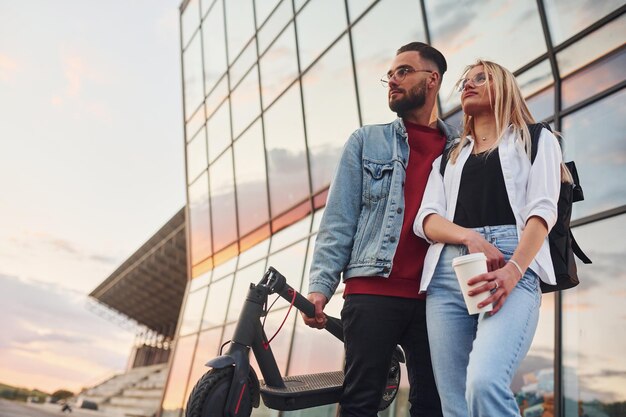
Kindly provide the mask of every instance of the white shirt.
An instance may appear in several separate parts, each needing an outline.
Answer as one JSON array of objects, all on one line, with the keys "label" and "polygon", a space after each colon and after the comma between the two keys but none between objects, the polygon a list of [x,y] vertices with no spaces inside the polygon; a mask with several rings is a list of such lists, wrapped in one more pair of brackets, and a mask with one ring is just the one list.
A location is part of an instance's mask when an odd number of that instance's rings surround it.
[{"label": "white shirt", "polygon": [[[561,149],[555,136],[546,129],[542,129],[538,142],[537,156],[532,164],[512,126],[505,131],[498,150],[506,189],[510,205],[515,216],[519,241],[528,219],[532,216],[539,216],[545,221],[550,231],[557,220],[557,204],[560,191],[560,164],[562,160]],[[420,288],[420,292],[425,292],[431,280],[444,244],[430,241],[423,231],[423,222],[429,214],[438,214],[452,222],[454,218],[463,167],[472,151],[474,141],[469,137],[469,145],[462,149],[455,164],[448,160],[443,179],[440,173],[441,156],[435,160],[427,183],[421,206],[414,222],[413,229],[416,235],[425,239],[431,244],[426,254]],[[529,266],[544,282],[555,285],[556,281],[547,236],[539,251]]]}]

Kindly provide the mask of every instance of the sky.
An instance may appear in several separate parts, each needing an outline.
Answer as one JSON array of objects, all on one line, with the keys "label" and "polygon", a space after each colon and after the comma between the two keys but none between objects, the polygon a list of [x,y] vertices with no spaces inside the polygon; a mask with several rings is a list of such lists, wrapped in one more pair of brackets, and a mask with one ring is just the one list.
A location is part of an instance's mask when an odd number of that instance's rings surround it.
[{"label": "sky", "polygon": [[62,388],[78,391],[126,368],[135,332],[96,313],[87,295],[177,212],[185,203],[182,106],[178,11],[179,0],[20,0],[0,0],[0,318],[0,382],[49,392]]}]

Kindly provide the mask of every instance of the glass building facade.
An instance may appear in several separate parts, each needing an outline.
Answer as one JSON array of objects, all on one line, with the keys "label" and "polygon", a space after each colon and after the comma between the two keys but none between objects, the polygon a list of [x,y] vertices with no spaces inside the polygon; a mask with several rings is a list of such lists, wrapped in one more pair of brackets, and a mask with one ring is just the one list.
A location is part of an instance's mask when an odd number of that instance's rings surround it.
[{"label": "glass building facade", "polygon": [[[195,381],[208,369],[202,364],[218,354],[220,346],[231,337],[249,282],[257,282],[269,264],[278,268],[293,287],[307,293],[309,264],[328,189],[341,149],[351,132],[363,124],[390,122],[396,117],[387,107],[386,91],[378,84],[399,46],[417,40],[428,42],[443,52],[449,62],[438,103],[440,117],[457,124],[461,121],[459,95],[451,92],[464,67],[479,57],[496,61],[514,71],[536,119],[549,121],[562,134],[565,157],[576,161],[586,199],[574,207],[574,234],[594,263],[579,266],[580,286],[562,294],[544,294],[539,327],[530,352],[513,380],[513,388],[524,416],[626,416],[626,314],[626,267],[622,260],[626,251],[626,91],[626,19],[624,2],[609,0],[189,0],[180,6],[188,208],[189,280],[162,404],[162,416],[180,416]],[[292,375],[342,369],[343,346],[329,334],[308,329],[293,311],[272,345],[282,373]],[[284,319],[289,303],[278,301],[264,324],[270,336]],[[407,416],[407,382],[404,378],[398,400],[382,416]],[[338,408],[334,405],[281,414],[285,416],[335,416]],[[341,286],[326,310],[338,317],[342,303]],[[280,413],[260,407],[252,415],[276,417]]]}]

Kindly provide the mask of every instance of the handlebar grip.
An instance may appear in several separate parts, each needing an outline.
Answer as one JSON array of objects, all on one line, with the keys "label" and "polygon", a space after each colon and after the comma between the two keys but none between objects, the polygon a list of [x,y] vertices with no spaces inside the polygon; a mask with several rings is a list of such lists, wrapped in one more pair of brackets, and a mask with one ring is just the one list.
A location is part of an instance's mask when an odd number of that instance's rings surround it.
[{"label": "handlebar grip", "polygon": [[327,315],[327,322],[325,328],[326,330],[343,342],[344,341],[343,334],[343,329],[342,324],[340,319]]}]

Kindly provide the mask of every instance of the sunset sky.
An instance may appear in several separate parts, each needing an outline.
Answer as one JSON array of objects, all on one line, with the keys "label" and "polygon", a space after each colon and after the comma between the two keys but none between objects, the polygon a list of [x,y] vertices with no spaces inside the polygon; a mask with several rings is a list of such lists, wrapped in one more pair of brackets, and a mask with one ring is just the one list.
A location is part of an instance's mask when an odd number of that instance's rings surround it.
[{"label": "sunset sky", "polygon": [[90,305],[87,295],[185,204],[181,88],[177,0],[94,1],[0,0],[0,318],[0,382],[48,391],[65,388],[75,391],[124,369],[135,333],[99,316]]}]

